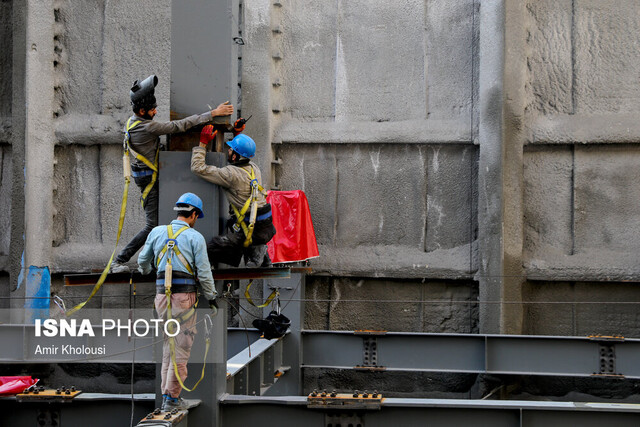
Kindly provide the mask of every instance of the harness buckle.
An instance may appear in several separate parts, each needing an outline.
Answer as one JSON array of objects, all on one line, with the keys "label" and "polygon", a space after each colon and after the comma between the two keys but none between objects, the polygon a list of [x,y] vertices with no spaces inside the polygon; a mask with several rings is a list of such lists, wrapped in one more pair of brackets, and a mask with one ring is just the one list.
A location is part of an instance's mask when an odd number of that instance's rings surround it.
[{"label": "harness buckle", "polygon": [[250,180],[250,184],[252,188],[257,188],[258,184],[259,186],[257,179],[255,178]]},{"label": "harness buckle", "polygon": [[167,239],[166,244],[168,250],[173,250],[177,242],[176,243],[176,239]]}]

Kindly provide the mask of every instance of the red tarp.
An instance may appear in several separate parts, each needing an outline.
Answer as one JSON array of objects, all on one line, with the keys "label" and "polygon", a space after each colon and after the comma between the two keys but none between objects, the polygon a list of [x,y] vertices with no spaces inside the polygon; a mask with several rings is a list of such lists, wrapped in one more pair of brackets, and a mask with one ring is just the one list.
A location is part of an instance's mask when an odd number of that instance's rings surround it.
[{"label": "red tarp", "polygon": [[271,204],[273,217],[273,223],[276,229],[276,234],[268,244],[268,252],[272,263],[282,263],[302,261],[319,256],[317,244],[307,198],[303,191],[299,190],[292,191],[268,191],[267,202]]},{"label": "red tarp", "polygon": [[17,394],[22,392],[26,389],[32,385],[36,384],[40,380],[36,379],[33,379],[29,376],[2,376],[0,379],[0,395],[6,395]]}]

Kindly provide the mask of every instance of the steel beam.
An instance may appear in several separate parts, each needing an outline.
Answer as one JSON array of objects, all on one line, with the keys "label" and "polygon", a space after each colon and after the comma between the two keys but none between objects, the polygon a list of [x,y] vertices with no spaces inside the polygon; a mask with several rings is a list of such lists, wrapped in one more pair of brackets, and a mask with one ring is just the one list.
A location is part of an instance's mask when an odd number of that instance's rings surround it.
[{"label": "steel beam", "polygon": [[[436,334],[406,333],[386,333],[377,335],[349,332],[303,331],[303,368],[364,369],[376,370],[508,374],[524,375],[591,376],[613,376],[629,378],[640,378],[640,367],[636,362],[640,356],[640,340],[632,339],[597,337],[592,338],[539,336]],[[371,337],[375,337],[375,348],[371,343]]]},{"label": "steel beam", "polygon": [[227,395],[221,401],[223,425],[248,425],[259,422],[262,427],[276,426],[283,427],[304,425],[308,427],[327,426],[330,421],[342,418],[356,420],[369,427],[387,426],[391,425],[414,426],[458,427],[463,425],[501,427],[541,427],[575,425],[590,427],[605,425],[612,427],[638,425],[640,421],[640,405],[630,404],[554,402],[423,399],[383,398],[380,410],[367,411],[363,410],[336,409],[328,410],[307,408],[307,397],[297,396],[267,397]]}]

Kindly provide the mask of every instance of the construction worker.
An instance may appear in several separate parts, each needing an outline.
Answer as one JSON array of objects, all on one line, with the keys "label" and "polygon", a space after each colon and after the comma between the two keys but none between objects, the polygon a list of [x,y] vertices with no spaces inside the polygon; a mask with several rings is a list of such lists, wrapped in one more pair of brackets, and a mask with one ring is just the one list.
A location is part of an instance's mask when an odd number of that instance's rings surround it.
[{"label": "construction worker", "polygon": [[[217,313],[216,292],[209,261],[207,255],[205,238],[193,228],[197,219],[204,217],[202,201],[198,196],[192,193],[184,193],[176,202],[177,219],[167,226],[157,226],[149,234],[138,258],[139,269],[142,274],[149,274],[154,268],[157,272],[155,306],[159,317],[165,319],[176,319],[180,324],[180,332],[173,338],[165,336],[163,348],[163,358],[161,372],[161,388],[163,395],[163,410],[188,409],[199,404],[200,400],[189,400],[179,397],[187,374],[187,364],[196,331],[196,315],[195,311],[198,284],[211,309]],[[171,286],[167,288],[165,280],[170,275]]]},{"label": "construction worker", "polygon": [[[272,221],[271,206],[266,201],[266,193],[262,187],[261,173],[257,165],[249,160],[255,155],[256,146],[254,141],[246,135],[240,133],[227,143],[229,147],[227,158],[229,165],[219,168],[205,163],[206,146],[214,138],[213,126],[207,125],[201,132],[199,147],[194,147],[192,151],[191,171],[205,180],[221,186],[230,204],[230,218],[227,224],[232,229],[230,233],[215,237],[207,244],[210,262],[221,262],[235,267],[239,266],[243,255],[246,267],[263,267],[271,265],[265,244],[274,236],[276,231]],[[252,215],[249,210],[255,210]]]},{"label": "construction worker", "polygon": [[157,105],[154,93],[158,80],[154,74],[142,81],[135,81],[130,91],[131,103],[134,115],[129,118],[125,127],[125,147],[134,157],[131,167],[131,173],[142,194],[141,199],[146,218],[145,226],[120,252],[112,264],[110,271],[114,273],[128,272],[129,268],[126,264],[130,259],[142,246],[149,233],[158,223],[158,182],[157,177],[160,142],[160,135],[172,134],[185,131],[195,126],[209,122],[213,117],[231,115],[235,109],[227,102],[219,105],[216,109],[197,115],[193,115],[183,119],[169,122],[158,122],[153,120],[157,112]]}]

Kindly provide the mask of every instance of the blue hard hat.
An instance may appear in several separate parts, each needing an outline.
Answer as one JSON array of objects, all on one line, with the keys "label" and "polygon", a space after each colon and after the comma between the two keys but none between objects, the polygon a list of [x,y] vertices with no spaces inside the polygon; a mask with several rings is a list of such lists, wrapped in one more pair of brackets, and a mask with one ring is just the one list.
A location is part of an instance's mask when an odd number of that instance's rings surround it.
[{"label": "blue hard hat", "polygon": [[244,157],[251,158],[255,155],[256,145],[252,138],[244,134],[239,134],[232,139],[233,140],[226,142],[235,152]]},{"label": "blue hard hat", "polygon": [[203,202],[198,196],[193,193],[188,192],[183,194],[179,198],[176,203],[176,208],[173,210],[178,210],[179,205],[188,205],[198,209],[199,213],[198,218],[204,218],[203,207]]}]

